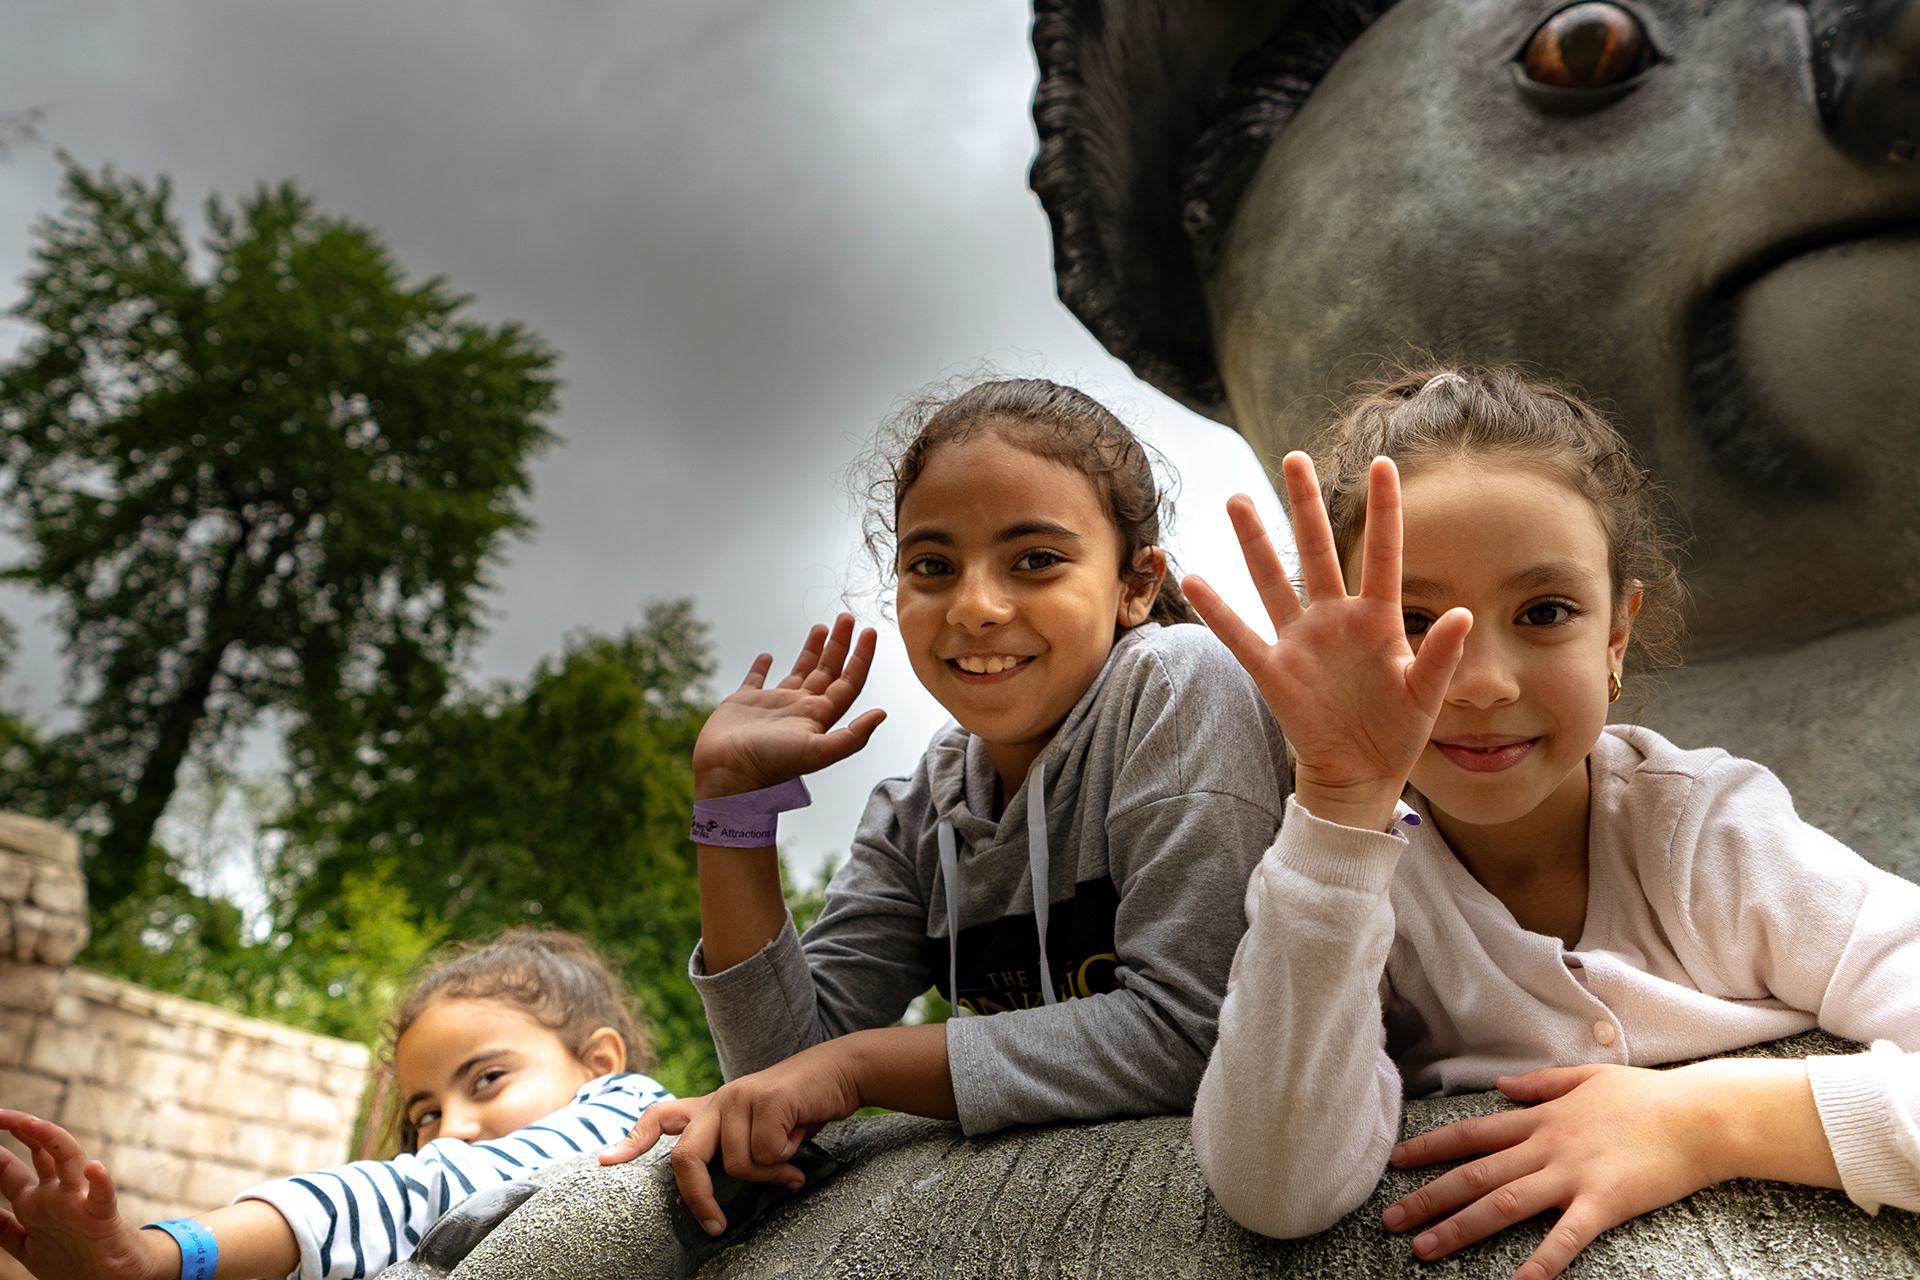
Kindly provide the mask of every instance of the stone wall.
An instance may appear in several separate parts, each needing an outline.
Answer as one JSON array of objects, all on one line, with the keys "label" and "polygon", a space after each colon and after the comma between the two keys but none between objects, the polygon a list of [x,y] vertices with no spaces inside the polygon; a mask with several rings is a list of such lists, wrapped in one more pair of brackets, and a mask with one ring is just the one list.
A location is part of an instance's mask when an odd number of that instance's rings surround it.
[{"label": "stone wall", "polygon": [[337,1163],[346,1158],[360,1100],[373,1066],[363,1045],[316,1036],[70,967],[87,936],[85,892],[74,838],[44,823],[0,813],[0,1104],[61,1122],[115,1174],[125,1214],[139,1222],[197,1212],[226,1203],[237,1190],[267,1178]]}]

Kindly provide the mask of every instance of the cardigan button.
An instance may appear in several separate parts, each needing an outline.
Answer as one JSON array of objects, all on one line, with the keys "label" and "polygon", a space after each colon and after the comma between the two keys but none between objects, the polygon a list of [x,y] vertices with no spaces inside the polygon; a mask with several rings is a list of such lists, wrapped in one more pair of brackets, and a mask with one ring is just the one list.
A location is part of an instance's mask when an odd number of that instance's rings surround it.
[{"label": "cardigan button", "polygon": [[1592,1030],[1595,1041],[1602,1046],[1609,1046],[1614,1043],[1617,1035],[1616,1027],[1609,1021],[1601,1020],[1594,1022]]}]

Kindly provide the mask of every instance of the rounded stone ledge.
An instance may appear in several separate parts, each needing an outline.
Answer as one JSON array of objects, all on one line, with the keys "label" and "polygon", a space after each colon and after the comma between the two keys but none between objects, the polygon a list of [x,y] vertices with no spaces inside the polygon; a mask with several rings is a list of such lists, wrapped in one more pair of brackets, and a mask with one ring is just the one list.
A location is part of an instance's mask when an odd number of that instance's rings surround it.
[{"label": "rounded stone ledge", "polygon": [[[1384,1207],[1435,1174],[1389,1170],[1369,1202],[1324,1233],[1294,1242],[1265,1239],[1234,1224],[1209,1194],[1192,1156],[1188,1118],[1170,1117],[1013,1131],[969,1141],[952,1126],[902,1115],[850,1120],[827,1128],[816,1140],[847,1165],[838,1175],[772,1209],[737,1241],[685,1249],[667,1223],[672,1187],[657,1156],[613,1169],[578,1160],[550,1169],[543,1187],[447,1270],[415,1261],[385,1273],[397,1280],[585,1280],[696,1276],[708,1280],[771,1276],[887,1277],[930,1273],[965,1280],[1035,1275],[1066,1277],[1344,1277],[1419,1280],[1510,1275],[1545,1235],[1546,1216],[1438,1263],[1419,1264],[1404,1237],[1391,1236],[1378,1223]],[[1679,1280],[1819,1275],[1831,1280],[1888,1280],[1920,1274],[1920,1216],[1893,1209],[1870,1217],[1837,1192],[1745,1181],[1714,1187],[1605,1233],[1565,1273],[1574,1279],[1650,1275]],[[1496,1093],[1410,1102],[1403,1134],[1511,1106]],[[1845,1052],[1855,1047],[1815,1032],[1747,1052],[1770,1057]]]}]

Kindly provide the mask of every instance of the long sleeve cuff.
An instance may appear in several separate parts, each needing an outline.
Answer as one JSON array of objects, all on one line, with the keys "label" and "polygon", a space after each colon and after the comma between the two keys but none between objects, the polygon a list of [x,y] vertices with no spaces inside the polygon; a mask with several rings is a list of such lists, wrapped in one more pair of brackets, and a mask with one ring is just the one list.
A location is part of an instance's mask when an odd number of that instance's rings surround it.
[{"label": "long sleeve cuff", "polygon": [[[813,980],[790,913],[778,934],[752,956],[716,974],[707,971],[703,942],[696,945],[688,965],[689,979],[702,1000],[724,1077],[728,1080],[770,1066],[806,1046],[814,1003]],[[806,1011],[805,1024],[797,1011]]]},{"label": "long sleeve cuff", "polygon": [[1920,1081],[1920,1057],[1904,1053],[1891,1042],[1879,1041],[1866,1053],[1842,1056],[1815,1056],[1807,1059],[1807,1068],[1819,1115],[1847,1195],[1870,1214],[1889,1204],[1920,1212],[1920,1124],[1913,1111]]},{"label": "long sleeve cuff", "polygon": [[1401,831],[1402,821],[1397,817],[1390,832],[1368,831],[1329,822],[1315,816],[1289,795],[1281,830],[1268,856],[1285,867],[1320,883],[1370,893],[1384,893],[1391,883],[1400,857],[1409,845]]}]

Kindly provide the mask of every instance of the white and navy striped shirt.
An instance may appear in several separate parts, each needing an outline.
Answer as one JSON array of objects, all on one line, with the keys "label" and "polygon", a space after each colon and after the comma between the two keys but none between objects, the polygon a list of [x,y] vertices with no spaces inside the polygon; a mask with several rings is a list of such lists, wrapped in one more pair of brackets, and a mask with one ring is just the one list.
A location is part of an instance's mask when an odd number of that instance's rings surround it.
[{"label": "white and navy striped shirt", "polygon": [[506,1137],[478,1142],[439,1138],[417,1152],[382,1162],[362,1161],[265,1183],[242,1192],[235,1200],[257,1199],[273,1206],[291,1226],[300,1249],[299,1280],[364,1280],[411,1256],[423,1234],[454,1205],[476,1192],[526,1177],[562,1159],[597,1151],[629,1130],[643,1110],[673,1096],[654,1080],[638,1073],[619,1073],[587,1081],[565,1108]]}]

